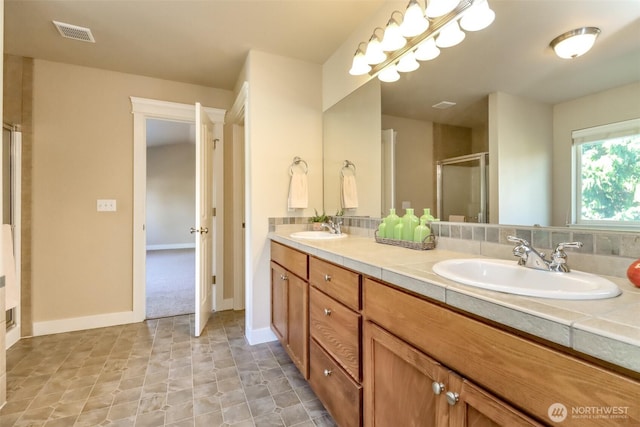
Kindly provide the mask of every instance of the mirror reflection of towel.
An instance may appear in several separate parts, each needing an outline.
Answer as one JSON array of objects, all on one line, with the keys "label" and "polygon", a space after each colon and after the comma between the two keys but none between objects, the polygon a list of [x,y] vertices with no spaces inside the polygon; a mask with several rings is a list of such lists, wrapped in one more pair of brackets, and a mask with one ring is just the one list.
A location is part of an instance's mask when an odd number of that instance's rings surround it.
[{"label": "mirror reflection of towel", "polygon": [[301,208],[303,209],[308,207],[308,182],[306,173],[299,171],[293,171],[290,179],[288,203],[288,209],[297,209]]},{"label": "mirror reflection of towel", "polygon": [[356,178],[354,175],[345,174],[342,178],[342,186],[341,190],[342,196],[342,207],[345,209],[352,209],[358,207],[358,200]]}]

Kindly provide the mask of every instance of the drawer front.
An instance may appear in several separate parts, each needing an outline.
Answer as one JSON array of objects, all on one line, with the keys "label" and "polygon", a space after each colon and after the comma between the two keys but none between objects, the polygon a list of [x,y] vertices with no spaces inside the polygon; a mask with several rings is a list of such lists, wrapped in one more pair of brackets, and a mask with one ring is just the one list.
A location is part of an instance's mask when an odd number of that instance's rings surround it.
[{"label": "drawer front", "polygon": [[360,276],[356,273],[319,259],[311,257],[309,261],[309,279],[311,284],[350,308],[354,310],[359,311],[361,307],[360,298]]},{"label": "drawer front", "polygon": [[325,407],[333,417],[337,425],[344,427],[358,427],[362,425],[362,387],[351,379],[316,342],[312,339],[310,343],[310,377],[309,381],[312,388]]},{"label": "drawer front", "polygon": [[360,334],[361,330],[361,316],[315,288],[311,286],[310,291],[310,335],[357,381],[361,380]]},{"label": "drawer front", "polygon": [[[526,408],[529,413],[541,420],[548,420],[548,409],[553,403],[562,402],[567,408],[592,407],[628,407],[629,422],[640,422],[640,409],[637,404],[637,397],[640,393],[640,382],[594,365],[574,357],[467,317],[461,314],[367,278],[364,282],[364,317],[376,323],[475,383],[516,407]],[[597,426],[614,425],[621,420],[609,419],[587,420],[569,417],[563,422],[563,426]]]},{"label": "drawer front", "polygon": [[300,277],[306,280],[308,277],[307,273],[308,271],[308,259],[307,255],[303,253],[278,243],[271,241],[271,259],[291,272]]}]

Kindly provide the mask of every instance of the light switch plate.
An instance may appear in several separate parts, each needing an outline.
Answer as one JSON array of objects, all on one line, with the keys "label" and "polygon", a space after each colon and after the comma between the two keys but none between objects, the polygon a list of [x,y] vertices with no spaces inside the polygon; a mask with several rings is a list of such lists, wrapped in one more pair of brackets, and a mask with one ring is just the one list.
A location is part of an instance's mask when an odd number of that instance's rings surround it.
[{"label": "light switch plate", "polygon": [[115,212],[116,210],[116,200],[114,199],[98,199],[97,202],[97,211],[100,212]]}]

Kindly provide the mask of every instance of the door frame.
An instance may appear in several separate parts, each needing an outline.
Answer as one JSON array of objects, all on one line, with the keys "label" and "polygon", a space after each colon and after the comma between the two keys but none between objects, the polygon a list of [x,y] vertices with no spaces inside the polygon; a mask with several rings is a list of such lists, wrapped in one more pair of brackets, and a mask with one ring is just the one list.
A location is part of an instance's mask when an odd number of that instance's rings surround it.
[{"label": "door frame", "polygon": [[[133,152],[133,287],[132,300],[134,321],[140,322],[145,320],[146,316],[146,232],[145,228],[146,218],[146,120],[150,118],[164,120],[172,120],[195,123],[195,105],[142,98],[131,96],[134,131]],[[222,206],[223,198],[223,127],[226,110],[206,107],[202,107],[214,124],[213,138],[219,140],[214,157],[214,207]],[[216,311],[222,304],[224,283],[223,244],[224,240],[223,225],[224,219],[222,209],[216,209],[217,214],[214,218],[215,227],[217,231],[214,246],[214,255],[215,259],[211,260],[216,269],[216,282],[212,309]]]}]

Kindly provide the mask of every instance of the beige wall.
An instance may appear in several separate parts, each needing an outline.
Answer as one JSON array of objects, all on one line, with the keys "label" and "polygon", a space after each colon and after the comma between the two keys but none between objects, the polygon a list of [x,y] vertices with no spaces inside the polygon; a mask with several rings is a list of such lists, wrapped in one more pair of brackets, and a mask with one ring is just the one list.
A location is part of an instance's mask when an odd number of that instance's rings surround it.
[{"label": "beige wall", "polygon": [[[246,68],[249,85],[248,109],[245,121],[247,136],[245,157],[246,161],[247,238],[246,293],[246,334],[249,342],[253,343],[276,339],[270,329],[270,285],[268,223],[268,217],[299,216],[311,216],[313,208],[322,206],[322,83],[321,66],[314,64],[256,51],[251,51],[247,60]],[[292,213],[287,210],[287,196],[289,181],[288,169],[294,156],[301,156],[309,165],[309,209]]]},{"label": "beige wall", "polygon": [[553,109],[553,176],[554,180],[553,191],[553,225],[562,226],[571,221],[571,200],[572,196],[571,183],[571,163],[572,131],[631,119],[640,117],[640,83],[635,83],[555,105]]},{"label": "beige wall", "polygon": [[195,240],[188,230],[195,225],[195,144],[182,143],[147,148],[147,186],[146,223],[147,248],[160,248],[183,247],[187,245],[195,246]]},{"label": "beige wall", "polygon": [[[101,314],[132,311],[132,229],[133,123],[129,96],[133,96],[185,103],[199,102],[208,107],[227,108],[231,105],[232,93],[228,91],[35,59],[34,76],[33,207],[33,315],[35,323]],[[117,213],[96,213],[96,201],[99,197],[117,199]]]},{"label": "beige wall", "polygon": [[436,211],[435,182],[435,165],[434,152],[433,123],[429,122],[410,119],[386,115],[382,115],[382,129],[393,129],[397,131],[396,148],[396,190],[395,205],[397,213],[402,213],[402,201],[409,201],[419,217],[423,208],[430,208],[434,216]]},{"label": "beige wall", "polygon": [[[6,362],[5,339],[6,330],[5,315],[0,320],[0,407],[2,407],[6,401],[6,385],[7,381],[6,370]],[[3,34],[4,10],[4,1],[0,0],[0,33]],[[3,286],[0,290],[0,307],[5,307],[5,291]],[[0,70],[0,96],[3,96],[3,74],[2,67]],[[0,44],[0,58],[3,58],[3,43]],[[3,117],[3,108],[0,104],[0,117]],[[0,36],[0,42],[3,42],[3,36],[1,34]]]}]

